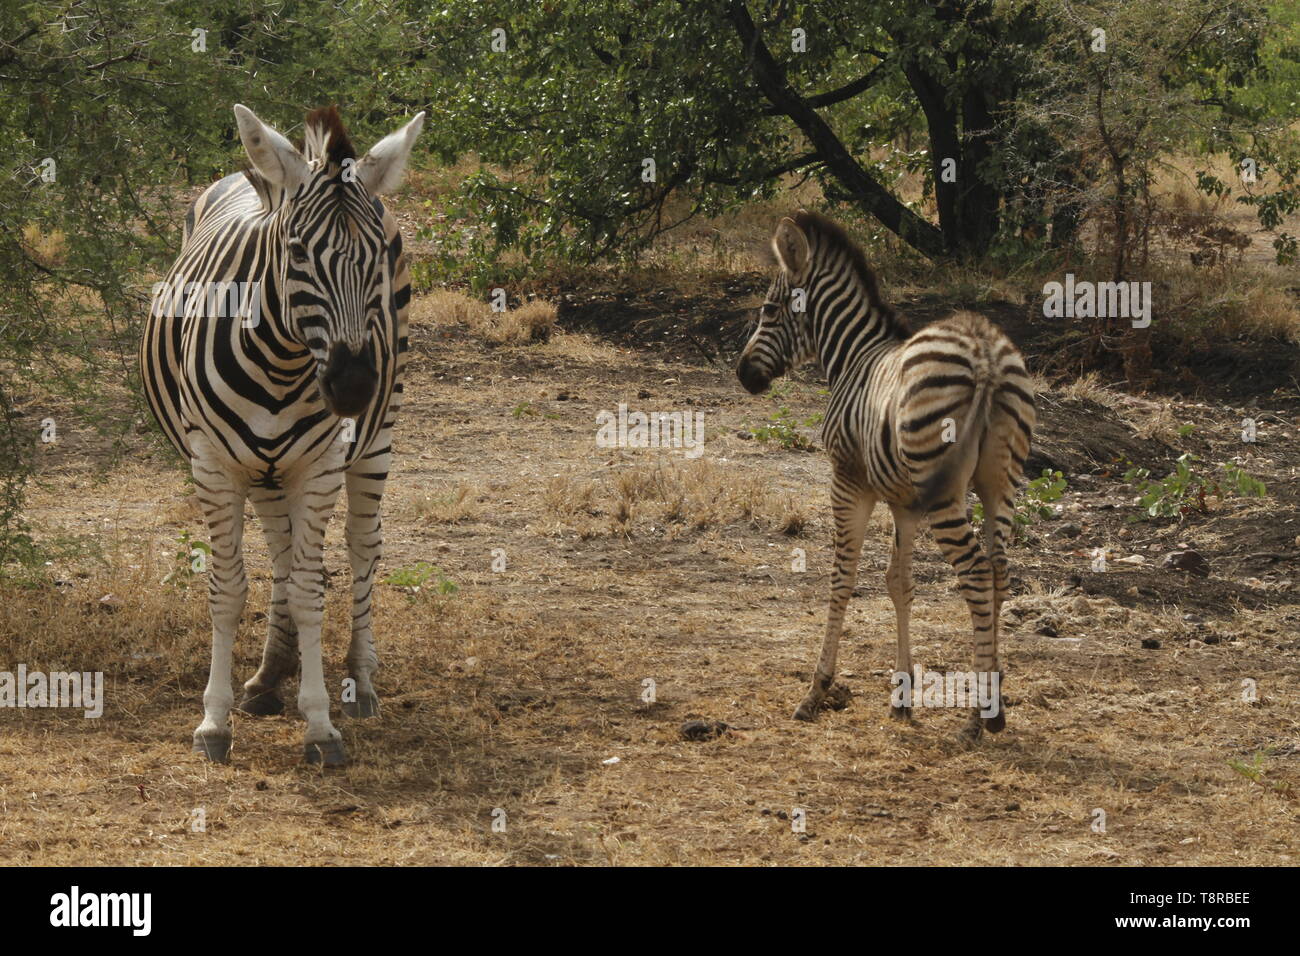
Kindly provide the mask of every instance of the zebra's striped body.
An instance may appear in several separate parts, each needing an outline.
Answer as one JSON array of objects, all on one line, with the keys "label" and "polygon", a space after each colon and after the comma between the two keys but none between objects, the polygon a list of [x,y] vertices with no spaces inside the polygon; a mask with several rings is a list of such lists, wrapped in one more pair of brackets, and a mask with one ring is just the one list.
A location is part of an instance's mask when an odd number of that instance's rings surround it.
[{"label": "zebra's striped body", "polygon": [[[780,266],[754,333],[742,353],[736,372],[747,390],[756,393],[797,364],[817,358],[828,376],[830,396],[822,437],[832,463],[832,504],[836,528],[836,551],[826,636],[810,689],[794,716],[811,720],[832,684],[845,609],[855,584],[865,527],[878,500],[892,510],[896,532],[886,581],[898,617],[896,670],[912,675],[909,624],[913,591],[911,563],[914,538],[921,523],[927,520],[944,555],[955,568],[972,617],[976,673],[999,673],[998,614],[1009,589],[1005,543],[1011,527],[1015,493],[1029,449],[1035,417],[1031,382],[1019,352],[1001,331],[977,314],[961,311],[914,334],[883,302],[862,254],[835,223],[803,211],[779,224],[773,243]],[[980,547],[968,520],[967,492],[972,486],[985,507],[984,548]],[[965,733],[974,739],[983,727],[1000,731],[1005,720],[999,704],[997,715],[982,718],[974,711]],[[895,716],[908,716],[910,708],[900,707]]]},{"label": "zebra's striped body", "polygon": [[[241,548],[245,500],[250,498],[264,526],[273,563],[273,590],[263,664],[246,686],[241,708],[255,714],[280,713],[279,682],[302,664],[298,707],[307,720],[307,757],[331,764],[345,761],[340,735],[330,722],[320,646],[325,577],[322,557],[325,529],[341,488],[348,488],[346,538],[353,579],[353,622],[344,710],[361,717],[379,710],[371,679],[378,663],[371,626],[371,593],[382,544],[380,504],[391,461],[391,433],[400,403],[410,285],[397,223],[377,197],[397,184],[424,114],[382,142],[358,163],[335,109],[309,114],[301,153],[244,107],[235,107],[240,133],[255,169],[220,180],[198,197],[186,219],[182,249],[150,310],[140,351],[142,377],[151,409],[174,445],[189,460],[211,540],[209,598],[213,629],[212,665],[194,750],[224,761],[230,746],[232,644],[248,591]],[[213,314],[205,290],[228,282],[247,283],[244,315]]]}]

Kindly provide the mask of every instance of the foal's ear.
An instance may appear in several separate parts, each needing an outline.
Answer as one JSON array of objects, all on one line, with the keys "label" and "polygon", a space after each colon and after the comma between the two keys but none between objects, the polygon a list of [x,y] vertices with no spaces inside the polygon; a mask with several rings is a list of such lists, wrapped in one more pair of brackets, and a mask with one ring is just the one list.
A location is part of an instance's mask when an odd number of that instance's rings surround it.
[{"label": "foal's ear", "polygon": [[403,127],[378,142],[356,166],[356,177],[371,196],[377,196],[390,192],[400,184],[412,147],[424,124],[426,113],[422,111]]},{"label": "foal's ear", "polygon": [[789,275],[799,275],[807,265],[810,255],[809,243],[806,236],[792,218],[785,217],[779,222],[772,241],[772,247],[783,270]]},{"label": "foal's ear", "polygon": [[310,174],[308,163],[299,151],[280,133],[264,123],[249,109],[241,104],[235,104],[234,111],[241,139],[251,162],[264,179],[273,184],[282,187],[291,197]]}]

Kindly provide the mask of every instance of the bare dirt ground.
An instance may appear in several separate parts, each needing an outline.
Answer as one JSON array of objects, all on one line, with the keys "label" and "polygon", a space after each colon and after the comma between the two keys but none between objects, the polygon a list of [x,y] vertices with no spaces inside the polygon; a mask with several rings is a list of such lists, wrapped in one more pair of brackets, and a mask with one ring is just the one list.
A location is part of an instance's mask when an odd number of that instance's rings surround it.
[{"label": "bare dirt ground", "polygon": [[[108,698],[102,719],[49,710],[0,711],[0,864],[1288,864],[1299,846],[1300,526],[1297,397],[1281,390],[1253,406],[1058,390],[1043,395],[1041,441],[1032,468],[1061,467],[1070,483],[1059,518],[1038,522],[1012,554],[1015,598],[1003,614],[1008,728],[967,751],[955,741],[965,712],[922,708],[911,725],[887,718],[894,617],[884,582],[890,519],[882,508],[873,519],[840,663],[851,702],[810,725],[792,720],[822,635],[831,551],[825,458],[754,436],[784,406],[798,423],[821,411],[820,385],[809,373],[769,397],[746,396],[729,370],[743,307],[755,302],[752,278],[697,296],[563,293],[560,329],[547,343],[493,348],[437,315],[430,296],[413,303],[411,365],[386,507],[386,574],[431,564],[457,588],[379,586],[376,614],[383,716],[340,725],[354,763],[327,773],[301,763],[301,719],[236,717],[231,765],[210,766],[188,752],[207,672],[208,629],[204,582],[164,585],[184,533],[204,537],[181,465],[141,433],[114,463],[69,432],[52,448],[30,506],[32,523],[99,547],[103,562],[73,556],[53,569],[57,584],[7,591],[0,613],[0,668],[103,670]],[[1129,460],[1162,475],[1181,450],[1218,462],[1238,456],[1270,496],[1226,499],[1206,513],[1132,524],[1134,491],[1117,480]],[[937,670],[969,668],[970,622],[949,570],[928,538],[918,546],[913,637],[916,660]],[[702,412],[705,452],[596,447],[596,414],[624,402],[638,410]],[[260,658],[271,569],[255,521],[247,534],[252,589],[236,649],[236,681],[247,680]],[[330,525],[327,680],[342,681],[348,611],[341,517]],[[1181,546],[1205,555],[1209,578],[1160,569],[1161,557]],[[681,730],[689,720],[725,722],[721,737],[689,740]],[[1238,435],[1244,414],[1259,419],[1259,442],[1246,446]],[[1110,554],[1105,572],[1091,570],[1098,547]]]}]

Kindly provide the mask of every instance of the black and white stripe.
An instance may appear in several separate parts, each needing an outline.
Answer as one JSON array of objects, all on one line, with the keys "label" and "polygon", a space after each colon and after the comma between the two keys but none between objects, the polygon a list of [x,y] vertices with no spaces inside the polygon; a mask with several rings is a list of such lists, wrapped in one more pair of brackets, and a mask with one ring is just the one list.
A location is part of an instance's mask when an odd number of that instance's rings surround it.
[{"label": "black and white stripe", "polygon": [[[213,626],[212,666],[193,749],[215,760],[226,760],[230,746],[231,662],[234,635],[248,593],[242,551],[244,501],[251,498],[267,537],[275,574],[263,664],[246,686],[240,709],[257,714],[280,713],[279,683],[302,662],[298,707],[307,720],[307,759],[334,764],[346,761],[339,733],[330,722],[320,645],[324,595],[323,544],[327,522],[344,485],[348,500],[346,537],[353,582],[353,627],[347,667],[356,692],[344,711],[363,717],[379,711],[372,678],[378,663],[371,626],[371,595],[382,543],[380,504],[391,461],[391,433],[400,403],[410,283],[397,223],[377,197],[398,185],[413,143],[423,126],[423,112],[358,161],[334,107],[309,114],[300,150],[242,106],[234,107],[240,134],[254,168],[217,181],[196,200],[186,218],[182,249],[147,319],[139,358],[147,397],[160,425],[191,466],[211,540],[209,600]],[[204,295],[175,299],[170,290],[231,282],[257,283],[257,313],[248,317],[207,314]]]},{"label": "black and white stripe", "polygon": [[[818,359],[828,377],[830,396],[822,437],[832,463],[832,505],[836,528],[836,551],[826,635],[810,689],[794,716],[811,720],[832,684],[845,610],[853,589],[866,525],[877,501],[885,501],[893,513],[895,532],[887,583],[897,616],[896,670],[912,674],[909,621],[914,590],[911,569],[914,538],[922,521],[928,521],[942,552],[955,569],[973,621],[975,672],[999,672],[998,615],[1008,590],[1007,537],[1013,525],[1014,494],[1030,447],[1035,415],[1032,385],[1020,354],[1003,333],[978,314],[960,311],[915,333],[883,301],[862,253],[838,226],[820,216],[802,211],[780,222],[772,242],[780,265],[752,336],[742,352],[736,374],[751,393],[763,392],[774,378],[807,360]],[[968,519],[967,492],[972,486],[984,505],[986,530],[982,549]],[[999,731],[1005,722],[1000,707],[997,716],[981,719],[975,710],[964,733],[974,739],[983,727]]]}]

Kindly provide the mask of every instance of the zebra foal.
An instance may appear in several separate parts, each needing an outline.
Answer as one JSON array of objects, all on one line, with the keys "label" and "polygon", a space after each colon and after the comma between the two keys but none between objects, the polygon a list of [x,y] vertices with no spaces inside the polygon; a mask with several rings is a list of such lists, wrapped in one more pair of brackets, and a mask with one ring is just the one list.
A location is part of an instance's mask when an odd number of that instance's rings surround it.
[{"label": "zebra foal", "polygon": [[[212,623],[212,654],[202,722],[194,733],[194,751],[223,763],[229,755],[233,642],[247,594],[242,545],[245,499],[251,499],[264,528],[273,564],[273,589],[262,666],[246,684],[241,709],[257,715],[282,712],[279,683],[302,665],[297,707],[306,719],[305,750],[308,761],[333,765],[347,762],[341,736],[331,723],[320,648],[324,593],[323,542],[340,489],[347,488],[346,540],[352,575],[352,638],[347,660],[353,695],[345,697],[344,712],[363,717],[379,712],[371,678],[378,664],[371,624],[371,593],[382,544],[380,504],[391,461],[391,432],[400,403],[410,285],[398,224],[377,197],[397,187],[425,114],[421,113],[358,160],[336,108],[309,113],[300,150],[242,105],[234,106],[238,129],[253,168],[213,183],[187,213],[181,252],[150,306],[140,350],[141,373],[151,410],[176,448],[189,461],[210,538],[209,601]],[[243,289],[241,315],[211,308],[213,287]]]},{"label": "zebra foal", "polygon": [[[915,534],[927,520],[945,557],[954,567],[972,619],[975,672],[1000,675],[997,617],[1008,592],[1006,540],[1013,523],[1014,493],[1022,474],[1036,420],[1032,387],[1021,355],[1005,335],[980,315],[960,311],[915,333],[883,301],[863,255],[838,225],[803,210],[779,223],[772,241],[779,267],[737,366],[738,379],[754,395],[793,367],[817,358],[826,374],[831,394],[823,426],[823,442],[832,464],[832,508],[837,536],[826,634],[810,688],[793,716],[812,720],[832,684],[845,611],[855,583],[866,524],[878,500],[888,503],[894,519],[893,547],[886,581],[896,612],[896,672],[912,675],[909,623],[914,590],[911,567]],[[962,734],[971,741],[983,730],[1001,731],[1005,721],[999,697],[996,714],[984,717],[975,708]],[[973,486],[985,509],[984,548],[980,547],[967,517],[967,490]],[[910,706],[893,707],[894,717],[910,717]]]}]

